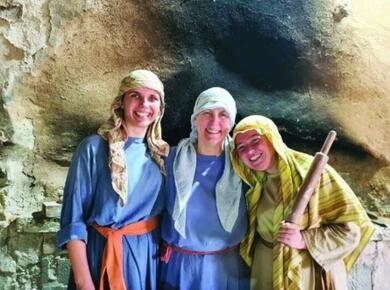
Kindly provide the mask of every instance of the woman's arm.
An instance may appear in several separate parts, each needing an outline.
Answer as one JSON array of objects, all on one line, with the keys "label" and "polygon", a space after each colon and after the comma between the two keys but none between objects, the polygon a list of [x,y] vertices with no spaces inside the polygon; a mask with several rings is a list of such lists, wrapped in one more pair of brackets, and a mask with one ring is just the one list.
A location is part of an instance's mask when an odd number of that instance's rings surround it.
[{"label": "woman's arm", "polygon": [[314,260],[325,269],[329,267],[334,263],[341,260],[354,250],[360,239],[360,230],[355,224],[351,222],[344,224],[332,224],[324,225],[318,228],[308,230],[300,231],[298,226],[287,222],[282,224],[279,233],[277,240],[285,245],[295,249],[307,249]]},{"label": "woman's arm", "polygon": [[67,243],[67,247],[68,253],[70,259],[75,282],[77,289],[82,290],[95,290],[94,283],[93,283],[88,264],[86,250],[86,246],[84,242],[80,240],[72,240]]},{"label": "woman's arm", "polygon": [[349,222],[344,224],[332,224],[324,225],[318,228],[302,231],[302,233],[305,243],[310,254],[316,261],[320,265],[326,270],[330,266],[335,262],[343,259],[355,249],[359,242],[361,234],[358,226],[354,222]]},{"label": "woman's arm", "polygon": [[86,139],[78,147],[73,157],[71,165],[68,174],[64,189],[64,197],[61,215],[60,225],[60,229],[57,235],[58,246],[63,249],[67,248],[73,272],[74,279],[77,289],[95,289],[92,280],[87,257],[86,244],[88,240],[88,233],[86,219],[89,217],[84,213],[89,211],[92,200],[92,192],[94,192],[94,187],[96,176],[96,168],[90,164],[94,164],[95,155],[93,151],[93,147],[90,139]]}]

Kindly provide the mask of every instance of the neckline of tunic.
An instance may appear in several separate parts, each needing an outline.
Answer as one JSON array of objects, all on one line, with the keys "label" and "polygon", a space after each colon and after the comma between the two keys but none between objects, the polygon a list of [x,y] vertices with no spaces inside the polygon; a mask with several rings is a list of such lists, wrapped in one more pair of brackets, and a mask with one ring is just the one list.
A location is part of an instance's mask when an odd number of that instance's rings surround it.
[{"label": "neckline of tunic", "polygon": [[224,154],[218,155],[220,156],[212,155],[205,155],[197,153],[197,160],[202,161],[212,161],[221,160],[224,156]]},{"label": "neckline of tunic", "polygon": [[263,188],[262,200],[266,198],[271,199],[273,203],[277,204],[279,199],[281,196],[281,185],[280,174],[278,171],[277,173],[267,174]]},{"label": "neckline of tunic", "polygon": [[275,173],[266,173],[266,179],[269,180],[274,180],[280,178],[280,173],[279,171]]},{"label": "neckline of tunic", "polygon": [[129,147],[130,145],[135,144],[144,144],[144,138],[136,137],[128,137],[125,143],[124,147],[125,149]]}]

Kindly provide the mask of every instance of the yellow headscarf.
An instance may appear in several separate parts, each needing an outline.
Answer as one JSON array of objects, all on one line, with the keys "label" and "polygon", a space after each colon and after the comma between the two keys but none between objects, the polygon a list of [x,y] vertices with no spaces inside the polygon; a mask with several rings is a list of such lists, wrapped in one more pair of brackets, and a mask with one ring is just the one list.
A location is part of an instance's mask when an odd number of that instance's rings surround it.
[{"label": "yellow headscarf", "polygon": [[[241,162],[235,150],[234,142],[237,134],[253,130],[264,136],[270,141],[278,155],[278,167],[280,172],[282,199],[275,209],[274,218],[274,237],[278,233],[281,221],[287,218],[298,190],[310,166],[313,157],[290,149],[284,144],[276,126],[273,121],[265,117],[256,115],[245,118],[239,122],[233,132],[233,140],[231,150],[231,157],[233,168],[237,173],[250,187],[246,194],[249,218],[249,230],[240,246],[240,253],[248,265],[252,265],[252,248],[255,236],[256,224],[256,213],[262,190],[265,173],[251,170]],[[333,168],[327,166],[322,176],[319,184],[309,203],[307,211],[300,225],[301,229],[313,229],[325,224],[341,224],[353,221],[360,229],[361,236],[359,244],[349,255],[344,258],[345,268],[349,272],[363,249],[367,244],[374,231],[372,224],[356,196],[347,184],[336,172]],[[273,248],[273,289],[299,289],[301,277],[300,265],[301,259],[298,250],[283,246],[278,243]]]},{"label": "yellow headscarf", "polygon": [[109,147],[109,163],[113,188],[117,192],[120,197],[121,203],[126,204],[128,192],[128,177],[124,147],[125,143],[127,139],[126,128],[124,124],[122,103],[124,94],[129,90],[143,87],[152,89],[158,92],[161,98],[161,106],[160,113],[156,120],[150,125],[147,131],[146,136],[149,152],[154,161],[158,164],[161,172],[165,174],[164,163],[162,156],[167,156],[169,149],[168,144],[162,139],[161,130],[161,120],[163,116],[165,104],[164,101],[164,88],[162,83],[158,77],[153,72],[146,70],[136,70],[131,72],[122,80],[118,95],[113,101],[111,108],[111,115],[107,122],[102,125],[98,130],[98,134],[108,141]]}]

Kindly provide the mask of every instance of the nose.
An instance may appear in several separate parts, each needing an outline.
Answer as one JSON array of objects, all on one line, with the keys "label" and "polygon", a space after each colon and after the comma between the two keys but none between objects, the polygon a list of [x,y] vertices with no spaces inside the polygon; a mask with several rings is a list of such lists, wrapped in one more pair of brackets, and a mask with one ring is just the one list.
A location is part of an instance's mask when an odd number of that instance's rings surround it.
[{"label": "nose", "polygon": [[140,105],[145,106],[148,104],[148,101],[146,97],[142,96],[141,98],[140,96]]},{"label": "nose", "polygon": [[214,114],[210,114],[210,116],[208,118],[208,125],[210,126],[214,126],[212,125],[216,124],[217,120],[216,116]]},{"label": "nose", "polygon": [[255,153],[255,151],[253,147],[249,147],[248,150],[248,154],[251,155]]},{"label": "nose", "polygon": [[215,123],[221,121],[222,121],[223,117],[217,112],[213,112],[213,113],[210,118],[210,122],[211,121]]}]

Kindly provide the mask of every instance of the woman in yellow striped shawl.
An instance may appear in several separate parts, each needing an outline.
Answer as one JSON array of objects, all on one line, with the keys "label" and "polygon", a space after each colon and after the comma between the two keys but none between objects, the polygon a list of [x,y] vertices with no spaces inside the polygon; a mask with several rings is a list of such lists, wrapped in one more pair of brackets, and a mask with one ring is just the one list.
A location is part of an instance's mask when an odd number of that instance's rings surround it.
[{"label": "woman in yellow striped shawl", "polygon": [[297,192],[311,164],[312,156],[292,150],[285,145],[274,122],[264,116],[250,116],[238,123],[234,131],[231,152],[232,166],[238,174],[250,187],[246,194],[249,217],[249,230],[241,244],[240,252],[245,261],[252,267],[251,282],[251,289],[262,290],[279,289],[283,290],[298,289],[346,289],[346,275],[351,269],[361,252],[367,244],[374,231],[372,224],[354,193],[333,168],[327,166],[305,212],[300,225],[294,225],[283,221],[287,218]]}]

